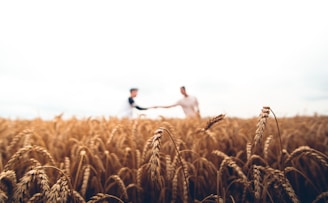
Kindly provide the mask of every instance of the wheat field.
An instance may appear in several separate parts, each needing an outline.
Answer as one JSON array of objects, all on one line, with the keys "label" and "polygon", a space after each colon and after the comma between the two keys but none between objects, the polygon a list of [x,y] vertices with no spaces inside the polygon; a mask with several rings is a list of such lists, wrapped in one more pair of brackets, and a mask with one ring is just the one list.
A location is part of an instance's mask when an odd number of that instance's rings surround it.
[{"label": "wheat field", "polygon": [[328,201],[328,117],[316,115],[310,116],[297,116],[289,118],[277,117],[270,107],[263,107],[258,118],[243,119],[239,118],[230,118],[222,114],[212,118],[192,119],[172,119],[166,118],[154,119],[140,118],[130,120],[126,119],[108,118],[63,119],[60,115],[51,120],[34,119],[30,120],[20,120],[0,119],[0,202],[74,202],[78,203],[123,202],[141,203],[168,202],[199,203],[220,202],[309,202],[316,203]]}]

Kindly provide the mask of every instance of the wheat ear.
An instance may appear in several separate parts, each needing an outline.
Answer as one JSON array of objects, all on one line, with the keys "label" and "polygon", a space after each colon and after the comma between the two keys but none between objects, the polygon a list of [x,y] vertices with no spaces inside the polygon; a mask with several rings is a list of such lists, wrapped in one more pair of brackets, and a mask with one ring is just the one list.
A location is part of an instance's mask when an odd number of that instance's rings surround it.
[{"label": "wheat ear", "polygon": [[221,114],[208,120],[206,125],[203,130],[205,131],[209,129],[216,123],[224,119],[225,115],[223,114]]},{"label": "wheat ear", "polygon": [[68,174],[69,175],[71,171],[70,170],[70,158],[69,157],[65,157],[64,162],[64,169],[66,170],[64,170],[66,174]]},{"label": "wheat ear", "polygon": [[257,165],[253,165],[253,169],[254,183],[254,189],[255,197],[258,201],[260,199],[261,195],[261,181],[262,183],[261,178],[261,173],[259,167]]},{"label": "wheat ear", "polygon": [[281,185],[286,192],[292,202],[297,203],[299,202],[298,198],[292,186],[287,178],[283,172],[277,169],[275,169],[268,167],[257,166],[259,170],[262,170],[268,174],[273,176],[276,181],[281,184]]},{"label": "wheat ear", "polygon": [[175,171],[172,182],[172,196],[171,203],[172,203],[176,202],[176,198],[178,193],[178,175],[180,171],[180,167],[179,169]]},{"label": "wheat ear", "polygon": [[69,184],[67,179],[66,176],[61,176],[57,181],[51,188],[51,190],[49,194],[48,201],[51,202],[67,202],[69,194]]},{"label": "wheat ear", "polygon": [[[45,169],[49,168],[54,169],[60,173],[63,177],[59,178],[61,179],[59,183],[61,184],[62,190],[63,190],[65,194],[61,194],[60,197],[65,197],[69,194],[73,199],[74,200],[75,195],[73,194],[74,190],[71,182],[70,179],[64,170],[62,170],[54,166],[50,166],[48,165],[46,166],[40,166],[35,168],[38,168]],[[53,188],[49,189],[52,190],[52,189]],[[49,195],[48,197],[50,197]]]},{"label": "wheat ear", "polygon": [[252,152],[251,154],[252,145],[251,142],[247,142],[246,146],[246,150],[247,160],[249,160],[251,156]]},{"label": "wheat ear", "polygon": [[0,200],[4,200],[2,201],[4,202],[8,200],[9,201],[13,195],[13,193],[16,189],[17,184],[16,181],[16,175],[15,171],[11,170],[7,170],[9,171],[2,171],[0,175],[0,191],[4,192],[3,193],[0,198]]},{"label": "wheat ear", "polygon": [[323,203],[324,202],[328,202],[328,191],[324,192],[323,192],[316,197],[315,200],[312,201],[312,203],[316,203],[320,202],[321,199]]},{"label": "wheat ear", "polygon": [[292,152],[288,158],[286,159],[285,163],[287,163],[291,161],[295,158],[298,157],[303,154],[308,156],[316,160],[327,168],[328,166],[328,164],[326,160],[328,160],[328,157],[324,154],[319,151],[314,149],[307,146],[300,146]]},{"label": "wheat ear", "polygon": [[125,184],[124,183],[122,179],[117,175],[113,175],[109,177],[111,178],[109,179],[113,179],[118,185],[121,190],[121,195],[122,195],[124,200],[128,200],[128,195]]},{"label": "wheat ear", "polygon": [[145,163],[146,161],[147,152],[148,148],[152,145],[153,139],[153,137],[149,137],[151,138],[148,138],[143,148],[142,155],[142,163]]},{"label": "wheat ear", "polygon": [[79,193],[75,190],[73,190],[72,194],[74,195],[72,197],[74,201],[72,202],[77,203],[86,203],[85,199],[79,194],[81,193]]},{"label": "wheat ear", "polygon": [[273,136],[274,135],[270,135],[269,138],[268,136],[265,142],[263,152],[264,156],[264,160],[265,158],[267,161],[268,157],[268,152],[269,146],[272,140]]},{"label": "wheat ear", "polygon": [[171,156],[169,155],[165,155],[165,159],[166,175],[166,179],[169,180],[171,179],[174,174],[173,173],[174,169],[172,165]]},{"label": "wheat ear", "polygon": [[37,193],[33,194],[33,195],[27,202],[27,203],[31,203],[44,202],[44,198],[42,193]]},{"label": "wheat ear", "polygon": [[[220,166],[219,170],[217,172],[217,190],[219,193],[220,187],[222,187],[221,183],[222,181],[222,177],[221,179],[223,172],[223,168],[224,170],[225,166],[228,166],[234,169],[240,177],[243,183],[244,181],[245,185],[247,182],[247,178],[243,171],[242,170],[231,157],[227,156],[226,156],[221,163]],[[218,155],[219,154],[218,152],[220,151],[215,151],[215,153],[213,153]],[[221,197],[220,195],[219,197]],[[223,195],[223,192],[222,193]]]},{"label": "wheat ear", "polygon": [[268,116],[269,116],[270,111],[270,107],[263,107],[259,116],[259,120],[257,124],[257,127],[254,139],[254,147],[260,142],[264,132],[266,125]]},{"label": "wheat ear", "polygon": [[23,202],[26,201],[25,197],[26,199],[29,190],[32,185],[34,185],[30,183],[36,180],[37,184],[40,185],[41,191],[44,197],[48,197],[50,190],[48,178],[43,168],[39,167],[35,167],[35,168],[31,170],[24,174],[24,175],[20,180],[18,184],[13,197],[15,201]]},{"label": "wheat ear", "polygon": [[146,164],[142,165],[142,166],[138,168],[137,173],[137,181],[136,179],[137,185],[138,187],[142,188],[142,179],[144,175],[145,172],[146,174],[147,168],[147,164]]},{"label": "wheat ear", "polygon": [[[188,203],[188,199],[189,187],[188,188],[189,184],[188,179],[185,179],[185,181],[183,181],[183,201],[184,203]],[[187,174],[188,173],[188,169],[187,162],[183,160],[182,161],[182,167],[181,165],[183,172],[183,174]]]},{"label": "wheat ear", "polygon": [[152,183],[157,184],[155,185],[159,187],[157,188],[161,188],[162,186],[160,183],[160,173],[161,169],[160,160],[160,148],[161,138],[164,130],[158,129],[155,133],[152,140],[152,154],[150,160],[150,167],[151,179]]},{"label": "wheat ear", "polygon": [[[31,135],[33,133],[32,129],[26,129],[22,131],[14,136],[9,145],[7,151],[8,149],[8,153],[9,152],[13,151],[11,150],[14,149],[15,145],[22,139],[22,137]],[[24,146],[26,146],[25,144]]]},{"label": "wheat ear", "polygon": [[11,168],[15,168],[15,164],[20,162],[20,161],[26,153],[33,152],[37,152],[46,158],[50,165],[55,165],[55,161],[47,150],[41,147],[37,146],[26,146],[26,147],[19,149],[10,159],[7,163],[4,168],[4,170],[10,170]]},{"label": "wheat ear", "polygon": [[[183,167],[183,174],[185,183],[184,183],[188,188],[189,183],[188,185],[187,173],[186,175],[187,170],[188,169],[184,168],[184,165],[182,161],[178,146],[177,145],[170,131],[165,128],[162,127],[158,129],[166,132],[167,132],[168,135],[173,143],[174,146],[177,154],[177,156],[180,162],[182,167]],[[186,189],[189,191],[189,188]]]},{"label": "wheat ear", "polygon": [[88,183],[90,175],[90,167],[91,166],[87,165],[84,170],[84,171],[83,179],[81,187],[80,192],[83,197],[85,197],[88,185]]},{"label": "wheat ear", "polygon": [[89,201],[86,203],[98,203],[106,201],[104,200],[109,200],[114,199],[120,202],[120,203],[124,203],[124,201],[117,197],[116,196],[102,193],[100,193],[96,194],[97,195],[91,197]]}]

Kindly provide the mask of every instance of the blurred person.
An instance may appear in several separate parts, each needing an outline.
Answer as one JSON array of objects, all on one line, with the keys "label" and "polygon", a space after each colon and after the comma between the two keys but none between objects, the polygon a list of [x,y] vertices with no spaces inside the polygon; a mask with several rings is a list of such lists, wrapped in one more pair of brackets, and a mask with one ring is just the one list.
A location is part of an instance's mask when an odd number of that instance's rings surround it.
[{"label": "blurred person", "polygon": [[130,91],[130,95],[126,101],[123,107],[119,113],[119,117],[124,118],[133,118],[133,109],[141,110],[142,111],[147,110],[153,108],[157,108],[155,107],[141,107],[138,105],[136,103],[134,99],[136,97],[137,97],[138,92],[138,88],[131,88]]},{"label": "blurred person", "polygon": [[189,95],[186,90],[185,86],[181,86],[180,89],[180,91],[183,96],[183,98],[182,98],[175,103],[171,105],[163,106],[155,106],[158,108],[170,108],[178,106],[181,106],[184,113],[187,118],[200,118],[200,112],[198,100],[195,96]]}]

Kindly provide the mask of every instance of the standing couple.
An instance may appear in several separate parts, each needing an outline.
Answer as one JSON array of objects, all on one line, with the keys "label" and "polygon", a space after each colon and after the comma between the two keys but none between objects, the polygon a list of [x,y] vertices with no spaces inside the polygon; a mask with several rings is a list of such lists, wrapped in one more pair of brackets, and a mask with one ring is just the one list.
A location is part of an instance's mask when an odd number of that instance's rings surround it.
[{"label": "standing couple", "polygon": [[177,106],[181,106],[186,117],[189,118],[200,118],[200,114],[198,101],[196,97],[191,95],[188,95],[185,87],[184,86],[180,87],[180,91],[183,96],[182,98],[175,103],[171,105],[165,106],[154,106],[146,108],[138,106],[134,100],[138,93],[138,89],[136,88],[131,88],[130,91],[130,95],[122,112],[120,116],[128,118],[132,118],[133,114],[133,109],[135,108],[139,110],[147,110],[153,108],[169,108]]}]

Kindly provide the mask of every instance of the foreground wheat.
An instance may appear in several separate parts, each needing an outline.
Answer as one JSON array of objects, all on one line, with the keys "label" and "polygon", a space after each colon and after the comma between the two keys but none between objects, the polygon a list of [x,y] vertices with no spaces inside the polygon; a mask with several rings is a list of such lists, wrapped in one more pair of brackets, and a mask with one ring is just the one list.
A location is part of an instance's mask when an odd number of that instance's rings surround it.
[{"label": "foreground wheat", "polygon": [[[159,121],[142,118],[133,120],[110,118],[63,119],[59,116],[50,121],[38,119],[30,120],[16,120],[0,119],[0,202],[154,202],[307,202],[328,202],[328,181],[325,177],[328,172],[328,124],[328,116],[277,118],[270,107],[263,107],[259,119],[253,118],[247,119],[229,118],[222,114],[211,118],[204,118],[200,120],[163,118]],[[270,120],[273,114],[275,121]]]}]

